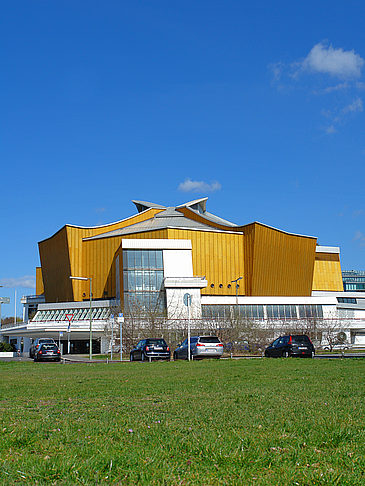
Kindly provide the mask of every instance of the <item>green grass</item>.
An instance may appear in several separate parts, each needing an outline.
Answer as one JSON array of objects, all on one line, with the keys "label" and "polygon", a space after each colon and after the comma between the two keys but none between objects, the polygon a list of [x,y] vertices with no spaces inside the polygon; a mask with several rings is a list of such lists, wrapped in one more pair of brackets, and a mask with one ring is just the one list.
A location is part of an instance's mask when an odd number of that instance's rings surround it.
[{"label": "green grass", "polygon": [[264,359],[223,361],[92,364],[58,364],[18,362],[0,363],[0,484],[57,485],[135,484],[150,485],[316,485],[361,485],[365,483],[364,385],[365,359],[332,360]]}]

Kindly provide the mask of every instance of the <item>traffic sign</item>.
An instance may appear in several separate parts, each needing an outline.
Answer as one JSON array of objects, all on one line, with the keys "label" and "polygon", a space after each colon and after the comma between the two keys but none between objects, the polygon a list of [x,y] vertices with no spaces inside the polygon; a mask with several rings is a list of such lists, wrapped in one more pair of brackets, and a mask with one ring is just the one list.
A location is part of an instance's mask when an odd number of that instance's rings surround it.
[{"label": "traffic sign", "polygon": [[68,325],[67,332],[70,332],[71,321],[73,320],[74,314],[66,314],[66,316],[65,316],[69,323]]},{"label": "traffic sign", "polygon": [[187,293],[185,293],[183,299],[185,305],[187,306],[191,306],[191,302],[192,298],[191,294]]}]

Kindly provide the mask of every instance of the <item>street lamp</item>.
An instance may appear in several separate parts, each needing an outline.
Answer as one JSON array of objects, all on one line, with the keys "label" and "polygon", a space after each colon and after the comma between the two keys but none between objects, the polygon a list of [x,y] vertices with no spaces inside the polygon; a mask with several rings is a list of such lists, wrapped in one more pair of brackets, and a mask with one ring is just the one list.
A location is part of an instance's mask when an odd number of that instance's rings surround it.
[{"label": "street lamp", "polygon": [[92,278],[90,277],[80,277],[70,276],[70,279],[77,280],[81,280],[85,281],[89,280],[90,286],[90,304],[89,317],[90,321],[89,336],[89,359],[92,360]]},{"label": "street lamp", "polygon": [[239,286],[238,282],[242,279],[244,278],[241,276],[236,279],[231,281],[231,283],[235,283],[236,285],[236,300],[237,312],[237,316],[238,314],[238,290]]}]

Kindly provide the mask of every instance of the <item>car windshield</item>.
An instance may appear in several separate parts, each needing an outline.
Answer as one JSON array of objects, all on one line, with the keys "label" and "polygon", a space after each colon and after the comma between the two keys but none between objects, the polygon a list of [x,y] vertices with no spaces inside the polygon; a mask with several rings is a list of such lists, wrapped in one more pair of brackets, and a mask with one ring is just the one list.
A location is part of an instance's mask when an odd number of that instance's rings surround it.
[{"label": "car windshield", "polygon": [[211,343],[220,343],[220,339],[219,341],[218,337],[210,336],[206,336],[208,337],[200,337],[199,342],[202,343],[210,344]]},{"label": "car windshield", "polygon": [[166,342],[162,339],[147,339],[146,342],[147,345],[166,346]]}]

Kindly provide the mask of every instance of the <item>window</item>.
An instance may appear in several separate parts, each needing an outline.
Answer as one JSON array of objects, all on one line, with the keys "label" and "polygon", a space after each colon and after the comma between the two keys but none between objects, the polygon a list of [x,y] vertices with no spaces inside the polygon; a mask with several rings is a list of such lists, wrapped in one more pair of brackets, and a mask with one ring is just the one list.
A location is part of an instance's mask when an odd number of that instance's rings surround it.
[{"label": "window", "polygon": [[269,319],[286,319],[297,318],[297,313],[296,306],[294,305],[290,305],[284,304],[286,305],[267,305],[267,315]]},{"label": "window", "polygon": [[357,304],[357,299],[355,298],[339,297],[337,297],[337,299],[338,303],[342,303]]},{"label": "window", "polygon": [[299,305],[299,317],[302,318],[322,318],[323,316],[323,312],[322,305]]},{"label": "window", "polygon": [[244,319],[262,319],[264,315],[263,305],[251,305],[247,304],[243,305],[214,305],[202,304],[202,317],[211,318],[221,318],[228,319],[232,318],[237,317]]},{"label": "window", "polygon": [[143,313],[150,312],[155,312],[161,314],[166,310],[166,302],[165,293],[163,287],[163,257],[162,250],[123,250],[123,277],[124,299],[125,312],[139,312]]}]

